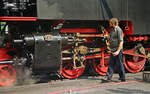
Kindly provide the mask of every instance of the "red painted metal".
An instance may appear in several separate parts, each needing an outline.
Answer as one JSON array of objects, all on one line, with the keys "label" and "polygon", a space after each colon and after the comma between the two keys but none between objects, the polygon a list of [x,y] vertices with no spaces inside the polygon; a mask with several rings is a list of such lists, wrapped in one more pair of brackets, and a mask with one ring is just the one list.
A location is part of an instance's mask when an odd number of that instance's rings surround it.
[{"label": "red painted metal", "polygon": [[123,27],[121,27],[123,31],[124,35],[132,35],[133,33],[133,25],[131,21],[121,20],[119,23],[123,24]]},{"label": "red painted metal", "polygon": [[[124,58],[124,64],[126,69],[130,72],[135,73],[141,71],[144,67],[146,60],[147,59],[143,57],[133,56],[129,55],[125,55]],[[133,59],[136,58],[136,60]]]},{"label": "red painted metal", "polygon": [[146,60],[147,56],[139,54],[135,54],[134,51],[135,53],[135,49],[131,49],[133,50],[125,50],[124,53],[124,64],[126,69],[130,72],[135,73],[141,71],[144,67]]},{"label": "red painted metal", "polygon": [[[93,59],[93,63],[95,71],[101,75],[105,76],[108,69],[108,67],[109,59],[110,55],[106,53],[104,53],[105,48],[101,48],[100,60],[101,61],[97,62],[94,60]],[[95,56],[91,56],[94,57],[95,57]],[[96,58],[97,58],[98,57],[96,57]]]},{"label": "red painted metal", "polygon": [[0,65],[0,86],[6,86],[10,85],[15,81],[16,77],[16,72],[13,66],[11,65]]},{"label": "red painted metal", "polygon": [[7,52],[15,50],[13,49],[8,49],[0,48],[0,61],[11,60],[13,57],[7,54]]},{"label": "red painted metal", "polygon": [[[60,68],[60,72],[65,78],[72,79],[79,77],[81,74],[82,76],[83,71],[84,73],[85,67],[75,69],[74,70],[72,61],[70,62],[65,62],[62,66],[62,68]],[[84,65],[86,66],[85,62]]]},{"label": "red painted metal", "polygon": [[146,51],[150,51],[150,48],[145,48]]},{"label": "red painted metal", "polygon": [[101,54],[96,54],[98,55],[89,56],[84,57],[87,59],[100,58],[101,56]]},{"label": "red painted metal", "polygon": [[133,36],[135,37],[130,36],[128,40],[130,42],[134,41],[132,42],[139,41],[148,41],[148,36],[137,36],[139,37]]},{"label": "red painted metal", "polygon": [[95,62],[95,59],[93,62],[94,67],[95,71],[101,75],[105,76],[108,69],[109,57],[106,59],[104,59],[104,62],[101,58],[99,62]]},{"label": "red painted metal", "polygon": [[37,19],[37,17],[0,17],[0,21],[36,21]]},{"label": "red painted metal", "polygon": [[[108,53],[104,53],[105,49],[106,48],[101,48],[101,54],[99,54],[91,56],[87,56],[84,58],[89,59],[93,59],[93,61],[94,69],[97,70],[95,71],[101,75],[105,76],[108,69],[108,66],[110,54]],[[99,58],[99,62],[97,62],[96,63],[95,58]]]},{"label": "red painted metal", "polygon": [[75,28],[77,29],[61,29],[60,32],[65,33],[78,33],[76,32],[81,33],[95,33],[99,31],[96,29],[91,29],[85,28],[87,29],[83,28],[85,29],[79,28]]},{"label": "red painted metal", "polygon": [[[124,52],[125,56],[129,57],[127,58],[124,57],[124,61],[125,67],[128,71],[133,73],[138,72],[142,70],[145,64],[147,56],[142,55],[138,54],[134,54],[135,50],[136,49],[131,49],[133,50],[125,50]],[[101,75],[106,75],[107,69],[108,69],[109,57],[110,54],[104,53],[104,50],[106,49],[101,49],[102,51],[102,53],[97,55],[91,56],[86,56],[85,58],[87,59],[100,58],[100,62],[95,62],[95,60],[93,60],[93,64],[96,71],[98,73]],[[136,61],[133,61],[133,57],[137,57],[140,58]],[[148,48],[147,50],[149,50]]]},{"label": "red painted metal", "polygon": [[135,56],[140,57],[147,58],[147,56],[139,54],[137,54],[133,53],[137,50],[135,49],[131,49],[133,50],[126,50],[122,53],[125,54]]}]

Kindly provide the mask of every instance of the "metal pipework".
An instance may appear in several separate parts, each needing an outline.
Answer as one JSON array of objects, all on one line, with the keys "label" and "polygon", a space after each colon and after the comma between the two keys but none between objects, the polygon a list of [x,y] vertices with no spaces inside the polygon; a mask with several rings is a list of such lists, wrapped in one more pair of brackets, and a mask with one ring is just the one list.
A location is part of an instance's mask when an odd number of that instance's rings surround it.
[{"label": "metal pipework", "polygon": [[20,39],[17,40],[13,40],[14,43],[22,43],[24,41]]},{"label": "metal pipework", "polygon": [[72,58],[70,57],[63,57],[62,60],[72,60]]},{"label": "metal pipework", "polygon": [[14,39],[13,42],[16,43],[25,43],[25,45],[29,46],[33,46],[35,41],[34,37],[31,35],[25,35],[27,36],[23,36],[25,37],[21,39]]},{"label": "metal pipework", "polygon": [[75,36],[80,37],[104,37],[104,34],[83,34],[77,33],[77,35]]},{"label": "metal pipework", "polygon": [[10,60],[8,61],[0,61],[0,64],[13,64],[15,62]]},{"label": "metal pipework", "polygon": [[73,39],[69,40],[68,36],[60,36],[59,34],[55,34],[54,32],[54,34],[48,33],[41,33],[39,34],[23,35],[25,36],[21,39],[14,39],[13,42],[16,43],[23,43],[27,46],[32,46],[36,43],[34,42],[41,41],[52,41],[59,40],[57,41],[61,40],[62,45],[66,45],[68,42],[69,41],[74,41],[72,40]]}]

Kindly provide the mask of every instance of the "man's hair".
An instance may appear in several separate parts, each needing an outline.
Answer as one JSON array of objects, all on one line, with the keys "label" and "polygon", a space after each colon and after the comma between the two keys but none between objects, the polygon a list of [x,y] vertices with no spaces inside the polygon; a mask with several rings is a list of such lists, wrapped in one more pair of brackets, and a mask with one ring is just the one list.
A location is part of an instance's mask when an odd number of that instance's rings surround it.
[{"label": "man's hair", "polygon": [[111,18],[109,22],[110,22],[114,25],[118,26],[118,19],[116,18]]}]

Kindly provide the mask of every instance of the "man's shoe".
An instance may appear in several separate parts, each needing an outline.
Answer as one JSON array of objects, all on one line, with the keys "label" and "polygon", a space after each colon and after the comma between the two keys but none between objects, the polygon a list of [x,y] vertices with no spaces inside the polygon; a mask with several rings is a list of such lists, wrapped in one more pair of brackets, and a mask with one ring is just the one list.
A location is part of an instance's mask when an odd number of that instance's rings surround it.
[{"label": "man's shoe", "polygon": [[110,82],[112,80],[108,77],[106,77],[100,80],[102,80],[102,83]]},{"label": "man's shoe", "polygon": [[111,78],[109,77],[106,78],[108,79],[106,80],[111,81]]},{"label": "man's shoe", "polygon": [[120,82],[125,82],[127,80],[123,79],[122,80],[119,76],[118,80],[122,81]]},{"label": "man's shoe", "polygon": [[107,83],[111,81],[112,80],[101,79],[101,83]]},{"label": "man's shoe", "polygon": [[121,79],[121,82],[125,82],[126,80],[125,79]]}]

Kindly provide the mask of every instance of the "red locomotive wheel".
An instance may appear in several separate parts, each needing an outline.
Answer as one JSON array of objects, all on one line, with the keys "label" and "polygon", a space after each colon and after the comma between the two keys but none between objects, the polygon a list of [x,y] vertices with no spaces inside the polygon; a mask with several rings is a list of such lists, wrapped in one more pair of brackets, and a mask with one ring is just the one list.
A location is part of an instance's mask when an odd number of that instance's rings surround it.
[{"label": "red locomotive wheel", "polygon": [[15,81],[16,77],[16,72],[13,66],[11,65],[0,65],[0,86],[7,86],[11,84]]},{"label": "red locomotive wheel", "polygon": [[126,69],[130,72],[134,73],[138,72],[142,70],[145,64],[146,60],[146,58],[134,56],[129,55],[125,55],[124,58],[124,64]]},{"label": "red locomotive wheel", "polygon": [[[84,73],[85,67],[81,68],[74,69],[73,67],[73,63],[71,62],[65,62],[62,66],[62,68],[60,70],[61,73],[65,78],[72,79],[79,77],[81,74],[82,76],[83,71]],[[84,65],[85,65],[85,64],[84,63]]]},{"label": "red locomotive wheel", "polygon": [[95,61],[94,59],[93,64],[96,72],[103,76],[105,76],[108,69],[109,58],[108,60],[108,58],[104,60],[104,66],[102,63],[102,59],[99,60],[101,61]]}]

